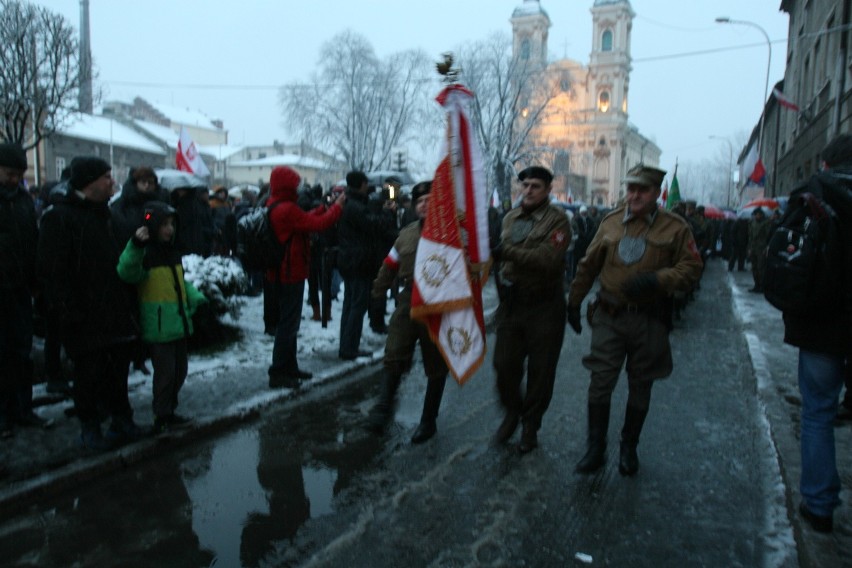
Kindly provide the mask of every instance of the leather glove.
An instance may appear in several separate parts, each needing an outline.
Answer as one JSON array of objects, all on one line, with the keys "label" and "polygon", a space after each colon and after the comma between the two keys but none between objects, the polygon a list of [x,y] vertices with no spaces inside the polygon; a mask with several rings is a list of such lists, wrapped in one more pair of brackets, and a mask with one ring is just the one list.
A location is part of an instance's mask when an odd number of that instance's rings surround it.
[{"label": "leather glove", "polygon": [[581,316],[580,306],[567,305],[567,320],[572,329],[579,335],[582,331]]},{"label": "leather glove", "polygon": [[622,287],[622,292],[628,299],[636,301],[650,296],[659,289],[659,282],[655,272],[643,272],[633,275]]}]

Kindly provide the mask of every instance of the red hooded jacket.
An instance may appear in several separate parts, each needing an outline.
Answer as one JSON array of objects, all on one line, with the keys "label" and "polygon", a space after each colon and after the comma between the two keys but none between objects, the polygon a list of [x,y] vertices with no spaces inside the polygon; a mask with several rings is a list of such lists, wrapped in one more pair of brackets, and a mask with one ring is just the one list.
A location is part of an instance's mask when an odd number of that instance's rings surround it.
[{"label": "red hooded jacket", "polygon": [[286,251],[279,270],[267,270],[266,277],[269,282],[277,279],[282,283],[296,283],[307,279],[310,265],[310,233],[321,232],[331,227],[342,215],[342,207],[336,203],[330,207],[320,206],[308,212],[303,211],[297,204],[297,189],[272,185],[271,194],[267,202],[267,206],[280,202],[270,213],[270,223],[280,242],[285,243]]}]

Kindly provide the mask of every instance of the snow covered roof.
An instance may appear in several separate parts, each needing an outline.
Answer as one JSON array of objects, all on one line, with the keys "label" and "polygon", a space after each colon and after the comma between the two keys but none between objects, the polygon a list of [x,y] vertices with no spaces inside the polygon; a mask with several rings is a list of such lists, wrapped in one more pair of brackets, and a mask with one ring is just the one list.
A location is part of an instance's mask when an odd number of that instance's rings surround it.
[{"label": "snow covered roof", "polygon": [[136,149],[160,155],[164,155],[162,148],[131,128],[117,121],[107,117],[81,114],[74,122],[62,128],[59,132],[66,136]]},{"label": "snow covered roof", "polygon": [[179,134],[169,127],[142,120],[133,120],[134,125],[147,132],[167,145],[170,149],[176,149],[178,144]]},{"label": "snow covered roof", "polygon": [[281,154],[279,155],[274,155],[259,159],[232,163],[230,167],[265,167],[284,166],[303,167],[317,169],[325,169],[329,165],[320,160],[294,154]]},{"label": "snow covered roof", "polygon": [[239,146],[226,144],[224,145],[197,145],[197,148],[200,153],[211,156],[219,160],[224,160],[244,150],[245,146]]},{"label": "snow covered roof", "polygon": [[515,9],[512,14],[512,18],[530,16],[539,15],[543,15],[549,19],[549,17],[545,10],[541,8],[539,0],[524,0],[524,4],[516,8]]},{"label": "snow covered roof", "polygon": [[196,126],[211,129],[219,129],[210,117],[200,111],[174,105],[170,105],[157,102],[146,101],[153,107],[167,117],[174,123]]}]

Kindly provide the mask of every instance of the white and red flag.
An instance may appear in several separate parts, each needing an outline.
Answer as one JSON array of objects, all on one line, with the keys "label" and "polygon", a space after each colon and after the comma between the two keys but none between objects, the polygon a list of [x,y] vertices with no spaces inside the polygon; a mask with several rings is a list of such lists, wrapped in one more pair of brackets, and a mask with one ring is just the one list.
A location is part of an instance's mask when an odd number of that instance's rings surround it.
[{"label": "white and red flag", "polygon": [[798,112],[801,109],[795,103],[782,92],[779,89],[775,88],[773,90],[773,94],[777,100],[780,105],[788,109]]},{"label": "white and red flag", "polygon": [[457,382],[463,385],[484,362],[486,347],[481,291],[487,277],[490,258],[487,215],[488,197],[485,186],[484,165],[467,110],[475,95],[463,86],[456,84],[446,87],[436,99],[445,109],[448,120],[446,152],[435,173],[425,221],[416,255],[411,307],[411,316],[424,322]]},{"label": "white and red flag", "polygon": [[176,166],[178,170],[188,172],[200,177],[210,176],[210,172],[197,150],[195,145],[185,127],[182,126],[178,143],[176,158]]}]

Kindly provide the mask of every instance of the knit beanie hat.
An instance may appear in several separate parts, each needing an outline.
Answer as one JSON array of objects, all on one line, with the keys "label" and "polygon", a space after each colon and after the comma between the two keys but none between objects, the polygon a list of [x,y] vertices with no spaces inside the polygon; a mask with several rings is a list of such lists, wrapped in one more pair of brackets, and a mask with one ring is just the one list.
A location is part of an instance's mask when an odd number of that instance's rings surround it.
[{"label": "knit beanie hat", "polygon": [[301,178],[297,172],[288,166],[277,166],[271,171],[270,182],[271,192],[276,193],[282,191],[293,191],[297,190],[301,182]]},{"label": "knit beanie hat", "polygon": [[17,170],[27,170],[27,161],[26,154],[22,147],[16,143],[4,143],[0,145],[0,166],[6,167]]},{"label": "knit beanie hat", "polygon": [[82,190],[99,178],[112,169],[110,164],[102,159],[97,157],[77,157],[72,160],[70,183],[75,190]]}]

